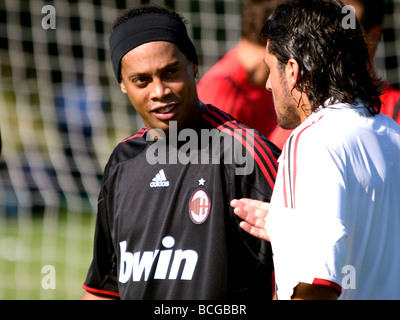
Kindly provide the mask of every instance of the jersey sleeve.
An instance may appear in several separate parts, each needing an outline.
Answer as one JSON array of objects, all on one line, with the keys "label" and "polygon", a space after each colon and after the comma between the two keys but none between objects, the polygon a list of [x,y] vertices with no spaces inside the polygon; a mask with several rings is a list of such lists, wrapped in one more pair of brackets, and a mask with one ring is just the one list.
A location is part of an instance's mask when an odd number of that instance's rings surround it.
[{"label": "jersey sleeve", "polygon": [[98,213],[96,222],[95,233],[93,257],[86,279],[82,287],[89,292],[106,295],[114,297],[119,297],[116,265],[116,257],[110,231],[108,212],[106,204],[107,190],[104,181],[100,193],[98,203]]}]

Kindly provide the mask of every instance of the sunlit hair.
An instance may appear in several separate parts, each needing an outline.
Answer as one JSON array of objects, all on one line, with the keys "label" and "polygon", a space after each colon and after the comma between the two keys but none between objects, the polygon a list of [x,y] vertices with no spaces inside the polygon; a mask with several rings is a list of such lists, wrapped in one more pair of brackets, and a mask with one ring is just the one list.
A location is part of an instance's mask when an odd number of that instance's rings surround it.
[{"label": "sunlit hair", "polygon": [[242,4],[241,23],[241,36],[251,42],[260,45],[265,46],[266,42],[265,37],[260,37],[259,33],[264,23],[271,14],[278,4],[283,2],[283,0],[243,0]]},{"label": "sunlit hair", "polygon": [[269,44],[268,46],[270,53],[276,56],[280,67],[284,67],[291,58],[295,59],[299,65],[299,75],[295,88],[307,94],[313,111],[333,96],[332,104],[335,100],[344,103],[353,103],[358,97],[362,100],[372,116],[380,112],[381,104],[379,97],[382,92],[383,85],[380,80],[371,78],[369,71],[371,67],[369,62],[368,49],[357,21],[356,28],[344,28],[341,23],[348,13],[347,11],[342,12],[343,3],[336,0],[297,0],[293,1],[286,1],[277,7],[274,12],[264,25],[260,34],[265,37]]}]

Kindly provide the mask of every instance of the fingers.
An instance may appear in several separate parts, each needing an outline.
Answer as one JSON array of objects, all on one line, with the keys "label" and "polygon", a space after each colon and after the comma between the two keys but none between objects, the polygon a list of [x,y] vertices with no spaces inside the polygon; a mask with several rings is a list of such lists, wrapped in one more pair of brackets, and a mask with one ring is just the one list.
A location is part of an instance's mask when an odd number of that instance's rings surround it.
[{"label": "fingers", "polygon": [[259,228],[251,225],[245,221],[243,221],[239,224],[242,229],[251,235],[255,237],[269,241],[271,241],[270,240],[265,228]]},{"label": "fingers", "polygon": [[262,220],[264,220],[268,214],[269,204],[261,201],[249,199],[244,198],[239,200],[235,199],[231,201],[231,205],[234,209],[234,213],[242,219],[246,221],[252,225],[256,225],[257,226],[262,227]]},{"label": "fingers", "polygon": [[240,222],[240,227],[244,230],[253,236],[270,241],[268,235],[266,228],[266,219],[268,212],[269,204],[258,200],[244,198],[239,200],[235,199],[231,201],[231,204],[234,209],[234,213],[239,217],[245,221]]},{"label": "fingers", "polygon": [[237,216],[245,221],[252,226],[262,228],[265,226],[265,218],[266,216],[265,211],[261,211],[257,209],[256,208],[253,212],[254,207],[249,207],[251,208],[245,207],[243,208],[238,207],[234,208],[234,212]]},{"label": "fingers", "polygon": [[238,206],[243,208],[245,206],[254,207],[254,209],[259,208],[257,209],[267,210],[268,212],[269,207],[269,203],[258,200],[251,199],[247,198],[243,198],[241,199],[234,199],[231,201],[231,205],[234,207]]}]

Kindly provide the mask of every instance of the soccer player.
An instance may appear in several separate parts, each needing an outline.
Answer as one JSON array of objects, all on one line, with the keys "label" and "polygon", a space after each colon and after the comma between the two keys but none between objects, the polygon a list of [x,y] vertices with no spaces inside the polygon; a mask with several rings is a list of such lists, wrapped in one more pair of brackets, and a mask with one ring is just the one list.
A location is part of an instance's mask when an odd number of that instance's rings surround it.
[{"label": "soccer player", "polygon": [[243,123],[259,131],[280,148],[281,148],[291,132],[278,126],[271,93],[264,87],[268,75],[263,60],[265,48],[265,40],[259,36],[262,25],[275,7],[284,0],[245,0],[242,4],[241,27],[241,37],[238,43],[201,78],[197,86],[199,97],[203,102],[212,104],[231,115]]},{"label": "soccer player", "polygon": [[263,27],[262,32],[267,41],[264,61],[270,73],[266,85],[268,89],[272,91],[279,124],[294,130],[285,145],[279,160],[279,168],[271,203],[248,199],[235,200],[231,203],[237,215],[245,220],[240,226],[251,234],[271,241],[273,252],[278,299],[400,299],[400,196],[400,126],[391,118],[379,113],[381,102],[379,98],[381,91],[378,81],[372,78],[367,67],[368,51],[358,23],[355,29],[343,27],[342,2],[334,0],[295,0],[281,4]]},{"label": "soccer player", "polygon": [[129,10],[115,21],[110,39],[111,56],[114,70],[122,91],[127,96],[147,127],[118,143],[107,164],[99,197],[93,259],[85,282],[83,299],[108,298],[133,299],[272,299],[272,258],[269,243],[249,235],[239,227],[239,220],[229,202],[236,197],[249,197],[270,202],[280,150],[259,133],[243,125],[212,105],[205,105],[197,98],[196,77],[198,66],[196,51],[188,36],[184,20],[176,13],[159,6],[148,5]]}]

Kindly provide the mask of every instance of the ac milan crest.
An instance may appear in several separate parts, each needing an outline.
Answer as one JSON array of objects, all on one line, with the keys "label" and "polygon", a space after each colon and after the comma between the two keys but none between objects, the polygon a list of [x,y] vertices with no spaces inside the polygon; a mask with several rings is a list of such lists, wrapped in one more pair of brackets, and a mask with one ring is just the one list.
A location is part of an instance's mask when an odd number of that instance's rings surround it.
[{"label": "ac milan crest", "polygon": [[211,204],[210,199],[206,192],[201,189],[197,189],[193,194],[190,199],[189,208],[189,213],[191,218],[194,223],[199,224],[203,223],[207,218],[210,211]]}]

